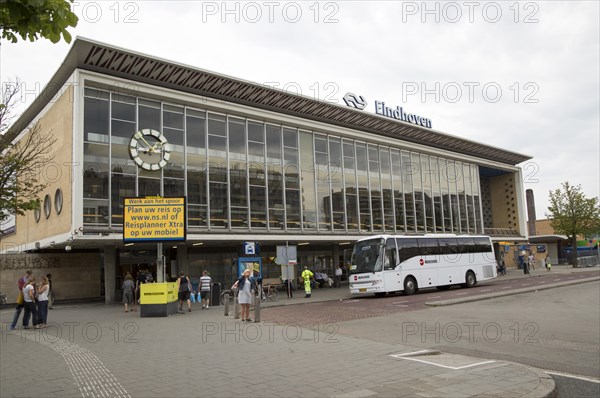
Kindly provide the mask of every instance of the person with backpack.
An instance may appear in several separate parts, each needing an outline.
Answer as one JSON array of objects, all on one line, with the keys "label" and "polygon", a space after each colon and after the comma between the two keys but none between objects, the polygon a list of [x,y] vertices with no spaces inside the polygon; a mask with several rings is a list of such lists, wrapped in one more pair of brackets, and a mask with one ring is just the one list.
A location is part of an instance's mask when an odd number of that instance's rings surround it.
[{"label": "person with backpack", "polygon": [[183,311],[183,304],[184,300],[187,301],[188,312],[191,312],[191,303],[190,299],[191,285],[189,278],[185,276],[184,271],[180,271],[180,276],[177,280],[178,285],[179,307],[179,311]]}]

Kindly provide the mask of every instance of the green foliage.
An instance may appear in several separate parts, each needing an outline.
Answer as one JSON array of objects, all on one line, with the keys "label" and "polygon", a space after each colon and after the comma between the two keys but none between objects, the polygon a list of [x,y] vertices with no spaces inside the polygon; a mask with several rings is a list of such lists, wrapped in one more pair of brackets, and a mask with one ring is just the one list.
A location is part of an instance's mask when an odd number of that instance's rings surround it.
[{"label": "green foliage", "polygon": [[49,40],[53,43],[59,42],[62,36],[67,43],[71,43],[71,36],[67,28],[76,26],[78,22],[78,17],[71,11],[70,4],[74,0],[2,0],[0,3],[0,23],[1,37],[15,43],[18,41],[17,34],[24,40],[29,40],[33,42],[41,37]]},{"label": "green foliage", "polygon": [[[600,207],[598,198],[587,198],[581,190],[581,185],[573,186],[566,182],[562,184],[562,189],[556,189],[554,192],[550,191],[549,196],[550,202],[548,218],[551,219],[550,225],[557,233],[566,235],[570,240],[574,248],[577,248],[576,241],[578,235],[587,236],[600,232]],[[574,266],[576,266],[576,255],[574,258]]]}]

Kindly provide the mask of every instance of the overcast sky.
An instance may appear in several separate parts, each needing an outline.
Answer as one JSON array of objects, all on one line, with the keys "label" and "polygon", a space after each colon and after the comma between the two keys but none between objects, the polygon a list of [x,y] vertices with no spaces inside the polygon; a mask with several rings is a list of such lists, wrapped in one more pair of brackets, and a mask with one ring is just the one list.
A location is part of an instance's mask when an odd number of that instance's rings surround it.
[{"label": "overcast sky", "polygon": [[[581,185],[586,195],[598,197],[600,188],[600,60],[599,1],[504,2],[316,1],[215,2],[189,1],[76,1],[74,10],[81,20],[72,34],[263,84],[268,83],[307,95],[344,104],[342,98],[347,91],[362,95],[370,102],[366,111],[373,112],[374,99],[381,100],[392,106],[401,105],[405,111],[430,118],[435,130],[532,156],[532,160],[522,164],[525,189],[534,189],[538,219],[544,218],[548,204],[548,191],[557,189],[563,181]],[[64,43],[54,45],[45,39],[37,42],[0,43],[1,83],[18,76],[26,85],[21,108],[25,108],[56,71],[71,46]]]}]

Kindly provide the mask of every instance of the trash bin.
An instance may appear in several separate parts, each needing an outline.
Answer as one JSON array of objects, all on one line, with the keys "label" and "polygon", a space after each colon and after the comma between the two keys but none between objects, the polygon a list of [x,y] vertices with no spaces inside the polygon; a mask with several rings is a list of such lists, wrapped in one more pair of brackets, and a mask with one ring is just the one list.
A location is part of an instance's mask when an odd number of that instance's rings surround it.
[{"label": "trash bin", "polygon": [[219,306],[220,304],[221,284],[219,283],[213,283],[211,294],[210,306]]}]

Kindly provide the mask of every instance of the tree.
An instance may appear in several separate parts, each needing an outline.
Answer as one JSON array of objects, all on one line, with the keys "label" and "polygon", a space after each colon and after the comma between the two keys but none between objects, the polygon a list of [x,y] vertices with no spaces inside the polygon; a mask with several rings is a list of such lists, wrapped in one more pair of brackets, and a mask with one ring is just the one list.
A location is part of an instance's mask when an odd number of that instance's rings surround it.
[{"label": "tree", "polygon": [[549,191],[550,204],[547,216],[551,220],[550,224],[554,230],[558,233],[566,235],[570,240],[573,250],[573,267],[577,268],[577,235],[588,236],[600,230],[600,207],[598,198],[587,198],[581,190],[581,185],[573,186],[566,182],[562,184],[562,189],[557,189],[553,192]]},{"label": "tree", "polygon": [[0,23],[1,37],[15,43],[18,41],[17,34],[24,40],[34,41],[41,37],[49,40],[53,43],[57,43],[61,40],[61,36],[67,43],[71,43],[71,36],[67,28],[76,26],[78,22],[78,17],[71,11],[70,4],[74,0],[2,0],[0,3]]},{"label": "tree", "polygon": [[26,211],[39,208],[40,202],[38,195],[48,184],[42,180],[41,173],[47,165],[53,161],[54,157],[49,155],[52,146],[56,140],[50,131],[43,133],[40,124],[36,123],[28,128],[25,136],[14,145],[11,140],[20,132],[18,128],[13,128],[15,133],[9,134],[4,134],[8,127],[10,121],[14,116],[12,112],[18,96],[20,86],[17,79],[16,84],[5,84],[2,93],[0,109],[0,222],[4,221],[12,215],[24,215]]}]

